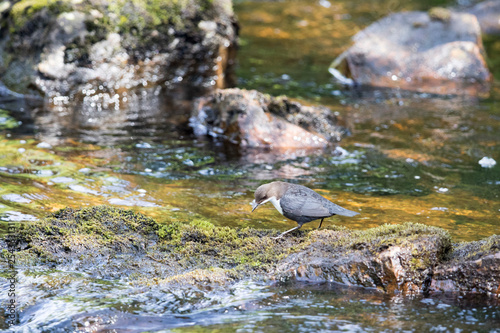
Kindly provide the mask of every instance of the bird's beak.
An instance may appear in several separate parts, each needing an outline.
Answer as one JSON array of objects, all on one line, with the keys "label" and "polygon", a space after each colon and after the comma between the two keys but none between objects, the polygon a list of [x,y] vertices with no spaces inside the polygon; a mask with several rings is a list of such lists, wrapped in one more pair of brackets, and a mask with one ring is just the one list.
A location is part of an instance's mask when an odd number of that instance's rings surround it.
[{"label": "bird's beak", "polygon": [[252,212],[259,206],[258,202],[257,204],[255,200],[254,200],[250,203],[252,206]]}]

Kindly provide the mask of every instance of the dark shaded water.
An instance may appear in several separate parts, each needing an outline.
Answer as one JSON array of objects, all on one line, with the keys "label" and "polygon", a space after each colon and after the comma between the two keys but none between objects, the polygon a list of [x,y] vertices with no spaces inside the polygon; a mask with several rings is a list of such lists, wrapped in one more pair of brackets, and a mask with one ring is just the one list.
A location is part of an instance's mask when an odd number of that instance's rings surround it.
[{"label": "dark shaded water", "polygon": [[[270,204],[251,215],[249,203],[257,186],[267,180],[284,179],[313,187],[332,200],[361,214],[354,218],[332,218],[327,223],[359,228],[410,221],[442,227],[450,232],[456,241],[480,239],[500,231],[500,88],[495,82],[489,98],[480,100],[419,94],[390,90],[349,91],[335,85],[327,71],[330,62],[348,46],[352,35],[377,19],[393,11],[417,9],[426,10],[433,5],[447,5],[444,1],[428,2],[368,1],[363,3],[320,1],[237,1],[235,6],[242,28],[239,55],[239,86],[293,97],[306,104],[320,103],[332,107],[352,134],[340,143],[341,148],[317,152],[287,151],[279,154],[263,151],[242,152],[230,145],[192,136],[181,124],[190,104],[185,100],[199,93],[189,92],[145,90],[132,97],[129,110],[104,113],[89,105],[68,105],[67,101],[55,101],[57,112],[48,112],[38,105],[34,117],[0,111],[0,213],[4,230],[7,221],[30,222],[60,208],[108,204],[136,209],[162,222],[185,221],[197,216],[219,225],[288,229],[294,224],[279,215]],[[48,330],[104,328],[133,331],[325,331],[500,332],[499,305],[490,299],[466,299],[458,295],[445,295],[434,298],[389,296],[370,290],[352,289],[336,285],[282,285],[270,287],[247,281],[222,294],[203,291],[141,290],[127,286],[120,281],[93,281],[73,272],[43,272],[22,277],[19,303],[23,304],[18,331],[42,328]],[[482,167],[479,163],[486,156],[498,162],[493,168]],[[498,41],[488,40],[487,50],[496,48]],[[1,298],[6,298],[6,285],[2,283]]]}]

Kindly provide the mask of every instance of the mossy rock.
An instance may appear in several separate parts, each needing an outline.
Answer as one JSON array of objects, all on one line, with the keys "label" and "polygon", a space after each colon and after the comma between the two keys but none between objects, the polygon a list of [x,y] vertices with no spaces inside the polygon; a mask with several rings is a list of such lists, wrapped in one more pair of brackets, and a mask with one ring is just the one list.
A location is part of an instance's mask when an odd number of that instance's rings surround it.
[{"label": "mossy rock", "polygon": [[19,231],[19,240],[22,247],[48,261],[59,262],[73,260],[78,256],[88,254],[120,253],[127,252],[137,254],[146,252],[147,243],[155,240],[158,227],[157,223],[144,215],[125,210],[103,206],[99,206],[77,210],[69,208],[61,210],[42,220],[32,223],[21,224]]},{"label": "mossy rock", "polygon": [[[297,245],[305,241],[307,237],[292,237],[282,241],[281,246],[275,246],[275,241],[270,237],[277,235],[276,231],[247,228],[237,229],[226,227],[217,227],[207,221],[198,218],[188,221],[159,225],[154,220],[136,212],[105,206],[98,206],[76,210],[68,208],[59,211],[36,223],[22,224],[19,233],[19,241],[23,250],[18,255],[20,261],[29,265],[36,264],[69,265],[73,262],[78,262],[78,270],[85,271],[91,275],[100,274],[100,268],[94,265],[97,257],[102,262],[114,262],[116,271],[109,267],[106,273],[111,276],[119,276],[121,267],[128,266],[129,274],[134,274],[135,279],[149,282],[148,275],[153,270],[166,272],[154,278],[164,281],[186,281],[186,276],[199,279],[203,272],[211,275],[214,269],[222,270],[232,277],[250,275],[262,277],[271,272],[280,259],[292,252]],[[197,275],[185,274],[198,269]]]},{"label": "mossy rock", "polygon": [[[16,256],[18,262],[26,268],[38,266],[84,272],[90,276],[109,279],[127,279],[133,285],[161,285],[206,288],[223,288],[243,279],[266,281],[281,281],[296,280],[337,282],[380,289],[388,293],[401,292],[408,294],[428,292],[433,282],[433,272],[438,272],[441,280],[447,279],[449,267],[460,273],[454,277],[457,290],[483,290],[490,293],[499,274],[495,260],[500,260],[500,236],[493,236],[482,241],[452,245],[450,236],[445,230],[416,223],[385,225],[364,230],[352,230],[335,226],[325,230],[301,231],[275,240],[278,231],[247,228],[218,227],[199,217],[187,221],[159,224],[152,219],[133,211],[103,206],[78,209],[63,209],[40,221],[22,224],[19,231],[21,250]],[[480,276],[475,279],[467,279],[467,276]]]},{"label": "mossy rock", "polygon": [[331,281],[381,289],[387,292],[402,291],[406,293],[421,292],[425,291],[428,286],[428,278],[432,271],[447,255],[451,249],[451,239],[449,234],[443,229],[416,223],[406,223],[402,224],[387,224],[379,227],[362,230],[351,230],[343,228],[336,228],[332,230],[316,231],[309,233],[308,240],[301,245],[301,250],[289,256],[280,263],[276,273],[276,279],[284,281],[293,279],[321,281]]},{"label": "mossy rock", "polygon": [[449,262],[459,262],[465,260],[469,260],[473,261],[485,256],[496,253],[500,251],[500,235],[493,235],[489,237],[479,241],[469,242],[463,242],[455,245],[452,252],[449,257]]},{"label": "mossy rock", "polygon": [[157,244],[170,255],[175,255],[181,263],[202,268],[217,267],[257,273],[263,273],[270,272],[279,260],[289,254],[299,244],[305,241],[305,237],[296,237],[288,238],[279,246],[275,246],[277,242],[271,237],[276,235],[276,231],[249,228],[237,229],[226,227],[217,227],[210,223],[200,219],[196,219],[187,223],[180,223],[162,226],[158,232],[162,240]]},{"label": "mossy rock", "polygon": [[433,272],[433,278],[431,289],[436,292],[450,291],[464,293],[493,295],[498,298],[500,295],[500,235],[493,235],[485,239],[478,241],[456,244],[447,259],[440,264]]}]

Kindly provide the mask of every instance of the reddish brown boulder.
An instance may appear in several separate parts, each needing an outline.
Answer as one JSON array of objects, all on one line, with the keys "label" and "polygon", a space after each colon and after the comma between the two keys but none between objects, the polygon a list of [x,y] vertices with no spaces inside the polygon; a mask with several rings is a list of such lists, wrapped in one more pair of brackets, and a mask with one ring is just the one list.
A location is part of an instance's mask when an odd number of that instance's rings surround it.
[{"label": "reddish brown boulder", "polygon": [[258,92],[254,90],[222,89],[197,100],[193,109],[190,124],[196,135],[208,135],[225,139],[242,147],[259,148],[322,148],[327,146],[330,141],[339,141],[343,132],[342,128],[336,125],[336,118],[328,108],[303,106],[284,97],[276,98]]},{"label": "reddish brown boulder", "polygon": [[[354,36],[354,45],[341,55],[331,65],[330,72],[344,83],[350,82],[345,76],[349,76],[355,84],[395,88],[438,94],[483,95],[488,93],[491,76],[485,61],[479,24],[475,16],[464,13],[456,13],[443,9],[426,12],[403,12],[390,15],[371,25]],[[343,72],[339,73],[339,68],[343,68]]]}]

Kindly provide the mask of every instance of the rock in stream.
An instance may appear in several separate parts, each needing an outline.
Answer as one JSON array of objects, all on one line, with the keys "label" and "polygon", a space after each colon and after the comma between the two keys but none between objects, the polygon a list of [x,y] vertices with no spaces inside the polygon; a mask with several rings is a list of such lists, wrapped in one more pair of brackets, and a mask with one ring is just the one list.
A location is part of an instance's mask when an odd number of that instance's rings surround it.
[{"label": "rock in stream", "polygon": [[481,30],[476,16],[465,13],[455,12],[442,8],[435,8],[427,12],[404,12],[391,14],[374,23],[353,37],[354,45],[332,62],[330,72],[342,81],[348,83],[352,80],[355,84],[379,87],[399,88],[412,91],[440,94],[482,96],[487,95],[492,77],[487,66],[481,38]]},{"label": "rock in stream", "polygon": [[238,145],[249,148],[324,148],[330,143],[339,142],[346,129],[337,124],[337,118],[331,110],[325,107],[305,106],[286,97],[273,97],[254,90],[232,89],[220,89],[205,97],[201,97],[195,102],[190,119],[190,124],[196,135],[209,135],[215,138],[221,138]]},{"label": "rock in stream", "polygon": [[122,109],[132,102],[134,94],[154,91],[153,87],[159,86],[164,90],[185,86],[210,91],[217,87],[231,86],[233,82],[232,71],[236,49],[237,28],[231,2],[227,0],[190,0],[186,1],[60,1],[54,2],[6,1],[1,4],[0,47],[0,76],[2,84],[15,93],[30,96],[48,97],[50,106],[60,107],[72,103],[85,103],[101,110],[113,110]]},{"label": "rock in stream", "polygon": [[412,223],[388,225],[362,230],[351,230],[340,227],[308,232],[302,231],[278,240],[271,238],[278,234],[278,230],[241,229],[217,227],[202,219],[161,225],[142,214],[116,208],[99,206],[77,210],[64,209],[38,222],[21,224],[17,238],[1,242],[4,257],[8,248],[16,248],[17,270],[49,268],[83,273],[90,278],[117,279],[138,286],[158,285],[179,288],[224,288],[239,281],[248,280],[274,282],[295,280],[321,282],[335,282],[378,289],[384,293],[429,294],[443,291],[500,295],[500,236],[495,235],[481,241],[457,244],[453,244],[449,234],[443,229]]}]

